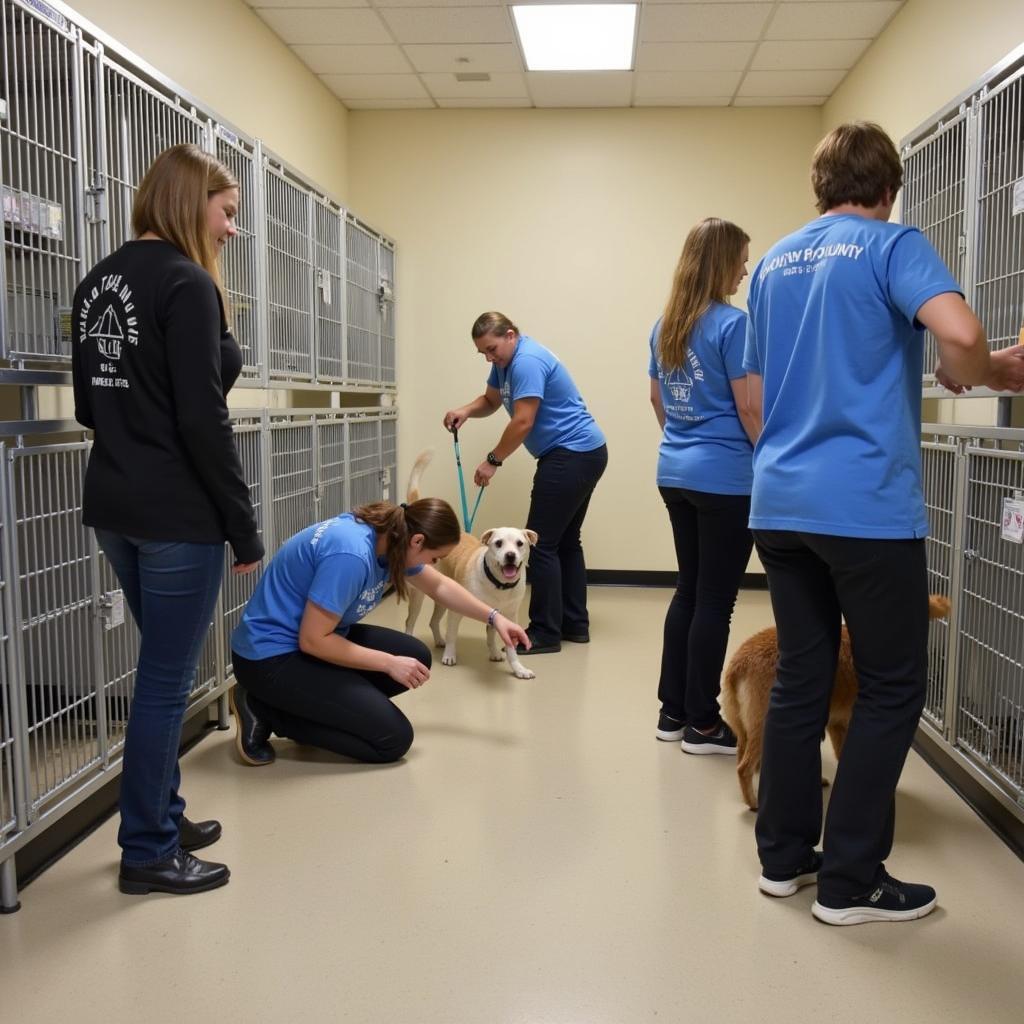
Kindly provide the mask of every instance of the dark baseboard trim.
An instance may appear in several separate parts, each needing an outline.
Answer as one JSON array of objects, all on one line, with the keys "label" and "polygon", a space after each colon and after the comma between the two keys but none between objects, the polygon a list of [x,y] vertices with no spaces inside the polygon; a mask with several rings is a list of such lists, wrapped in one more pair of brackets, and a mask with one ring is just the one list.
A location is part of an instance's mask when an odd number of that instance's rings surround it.
[{"label": "dark baseboard trim", "polygon": [[[587,585],[596,586],[652,587],[675,588],[678,574],[673,571],[643,570],[613,570],[587,569]],[[745,573],[741,583],[742,589],[767,590],[767,579],[764,573]]]},{"label": "dark baseboard trim", "polygon": [[1020,859],[1024,862],[1024,823],[1007,808],[948,753],[944,747],[923,729],[919,729],[915,737],[913,748],[922,758],[1006,845]]},{"label": "dark baseboard trim", "polygon": [[[17,881],[20,891],[91,834],[117,812],[120,786],[120,774],[29,842],[15,854]],[[217,724],[208,720],[205,714],[198,714],[184,723],[180,751],[184,753],[205,737]],[[111,852],[111,860],[116,862],[118,854],[115,846]]]}]

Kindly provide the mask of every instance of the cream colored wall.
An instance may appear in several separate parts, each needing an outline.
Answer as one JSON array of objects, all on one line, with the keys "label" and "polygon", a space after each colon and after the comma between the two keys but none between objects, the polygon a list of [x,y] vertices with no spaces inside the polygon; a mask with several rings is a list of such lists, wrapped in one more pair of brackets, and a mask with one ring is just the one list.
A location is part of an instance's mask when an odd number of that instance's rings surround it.
[{"label": "cream colored wall", "polygon": [[[75,0],[69,5],[96,28],[124,46],[234,126],[255,137],[342,202],[348,201],[348,111],[241,0]],[[39,398],[40,416],[70,417],[73,408],[67,392],[42,389]],[[232,406],[283,405],[304,399],[237,389],[231,395]]]},{"label": "cream colored wall", "polygon": [[[1019,0],[909,0],[823,108],[822,133],[847,120],[870,119],[882,125],[898,143],[941,108],[973,85],[983,74],[1024,42],[1024,3]],[[939,401],[936,409],[941,422],[995,424],[997,402],[993,399],[972,399],[968,401]]]},{"label": "cream colored wall", "polygon": [[[563,359],[609,441],[610,468],[597,489],[584,536],[589,566],[602,569],[674,569],[670,531],[654,482],[659,431],[648,401],[647,336],[661,310],[684,234],[698,219],[713,214],[737,221],[752,235],[751,258],[813,213],[806,169],[820,130],[820,110],[691,109],[687,110],[444,111],[354,112],[350,115],[350,177],[352,200],[365,217],[397,240],[401,487],[415,455],[425,446],[437,447],[437,459],[424,481],[427,490],[458,502],[451,438],[440,425],[443,411],[482,392],[487,368],[469,340],[469,327],[480,312],[497,307]],[[523,449],[499,472],[481,507],[480,526],[524,523],[534,462]],[[472,421],[459,436],[469,474],[502,432],[508,419],[502,411],[489,420]]]}]

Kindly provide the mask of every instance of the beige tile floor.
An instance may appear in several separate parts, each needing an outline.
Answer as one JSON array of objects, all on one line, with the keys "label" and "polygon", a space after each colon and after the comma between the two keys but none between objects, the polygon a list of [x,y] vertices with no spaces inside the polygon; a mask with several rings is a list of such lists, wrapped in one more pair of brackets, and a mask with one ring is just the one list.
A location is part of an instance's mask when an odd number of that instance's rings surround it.
[{"label": "beige tile floor", "polygon": [[[428,686],[401,699],[418,732],[406,762],[382,768],[355,765],[278,740],[279,762],[266,769],[244,768],[233,759],[232,733],[214,733],[187,756],[183,768],[192,816],[220,816],[224,838],[207,852],[231,864],[232,882],[216,892],[187,898],[122,896],[116,892],[116,821],[109,822],[22,893],[23,911],[0,921],[0,1017],[6,1024],[193,1021],[358,1022],[377,1024],[626,1024],[655,1020],[731,1022],[1024,1022],[1024,867],[914,754],[900,786],[894,874],[935,884],[941,908],[921,923],[832,929],[810,918],[813,888],[781,902],[758,895],[751,815],[740,802],[731,758],[692,758],[653,738],[661,624],[669,592],[602,588],[592,593],[594,644],[531,660],[539,678],[522,682],[487,662],[482,627],[464,623],[460,666],[437,669]],[[766,594],[745,593],[736,614],[734,643],[769,620]],[[390,603],[375,618],[397,624],[399,615]]]}]

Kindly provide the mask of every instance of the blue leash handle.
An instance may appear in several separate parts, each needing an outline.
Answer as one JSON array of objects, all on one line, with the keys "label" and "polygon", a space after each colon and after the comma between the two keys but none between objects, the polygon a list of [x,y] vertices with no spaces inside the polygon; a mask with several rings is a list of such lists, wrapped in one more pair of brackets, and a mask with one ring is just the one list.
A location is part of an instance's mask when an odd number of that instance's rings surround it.
[{"label": "blue leash handle", "polygon": [[472,515],[469,514],[467,497],[458,436],[458,429],[453,426],[452,431],[460,491],[464,528],[466,532],[471,532],[483,494],[484,488],[480,486],[476,499]]}]

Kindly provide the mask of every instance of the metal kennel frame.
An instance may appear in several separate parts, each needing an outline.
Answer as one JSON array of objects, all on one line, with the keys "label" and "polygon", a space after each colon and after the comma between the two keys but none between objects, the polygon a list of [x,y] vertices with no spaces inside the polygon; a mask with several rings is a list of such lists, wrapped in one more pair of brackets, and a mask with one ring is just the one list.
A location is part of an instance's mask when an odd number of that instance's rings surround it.
[{"label": "metal kennel frame", "polygon": [[[1015,344],[1024,323],[1024,184],[1024,81],[1024,47],[1020,47],[966,91],[903,140],[904,187],[901,212],[902,222],[919,227],[942,257],[985,327],[991,347],[995,350]],[[925,386],[930,395],[953,397],[935,386],[934,369],[937,355],[933,339],[928,335],[925,352]]]},{"label": "metal kennel frame", "polygon": [[[71,307],[75,287],[88,269],[131,237],[131,207],[142,175],[158,153],[171,144],[191,142],[224,160],[240,182],[239,234],[225,250],[222,267],[230,324],[244,354],[240,386],[365,391],[393,390],[396,384],[394,322],[394,244],[360,221],[306,175],[222,119],[188,93],[61,5],[38,0],[0,0],[0,200],[3,212],[3,278],[0,290],[0,358],[16,370],[68,364],[71,348]],[[352,264],[346,250],[350,236],[362,244]],[[357,340],[350,354],[346,338],[353,323]],[[347,296],[353,275],[358,289],[354,301]]]},{"label": "metal kennel frame", "polygon": [[[58,439],[0,445],[0,654],[0,912],[18,907],[13,858],[19,848],[119,773],[138,654],[138,634],[111,568],[81,518],[81,494],[91,441],[66,439],[77,425],[65,422]],[[236,443],[268,556],[295,532],[356,505],[385,497],[394,474],[397,410],[374,407],[343,410],[237,410],[231,414]],[[231,681],[231,635],[261,575],[232,576],[230,551],[226,549],[224,581],[189,700],[188,716],[216,703],[219,723],[227,725],[226,693]]]},{"label": "metal kennel frame", "polygon": [[1024,430],[931,424],[925,426],[922,443],[925,492],[931,527],[928,549],[931,588],[952,598],[950,621],[932,623],[928,698],[923,723],[935,738],[1006,806],[1024,820],[1024,545],[1003,537],[1003,518],[1007,500],[1024,499]]}]

